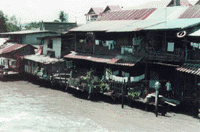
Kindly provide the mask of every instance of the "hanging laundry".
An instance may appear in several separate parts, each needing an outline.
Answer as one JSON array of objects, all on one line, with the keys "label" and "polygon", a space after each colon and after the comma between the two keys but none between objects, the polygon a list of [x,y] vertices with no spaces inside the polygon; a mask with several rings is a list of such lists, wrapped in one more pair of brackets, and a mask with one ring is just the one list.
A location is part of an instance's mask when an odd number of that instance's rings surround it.
[{"label": "hanging laundry", "polygon": [[115,71],[113,71],[113,75],[118,75],[119,74],[119,70]]},{"label": "hanging laundry", "polygon": [[122,72],[122,76],[127,77],[131,76],[129,75],[131,74],[123,71]]}]

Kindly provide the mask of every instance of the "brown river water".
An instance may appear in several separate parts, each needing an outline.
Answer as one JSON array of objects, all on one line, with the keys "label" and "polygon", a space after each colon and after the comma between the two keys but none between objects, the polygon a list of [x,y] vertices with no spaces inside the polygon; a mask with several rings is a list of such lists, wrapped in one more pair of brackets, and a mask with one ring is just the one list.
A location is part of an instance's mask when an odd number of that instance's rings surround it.
[{"label": "brown river water", "polygon": [[[200,120],[190,116],[178,113],[171,112],[164,116],[158,116],[157,118],[153,112],[147,112],[141,109],[125,105],[123,110],[121,107],[121,104],[110,101],[99,100],[95,101],[87,100],[85,95],[82,93],[74,90],[70,90],[70,92],[65,92],[46,87],[41,86],[36,83],[33,83],[29,81],[21,80],[14,81],[0,81],[0,131],[5,132],[83,132],[107,132],[114,131],[157,132],[200,132]],[[108,97],[102,97],[103,98],[110,98]]]}]

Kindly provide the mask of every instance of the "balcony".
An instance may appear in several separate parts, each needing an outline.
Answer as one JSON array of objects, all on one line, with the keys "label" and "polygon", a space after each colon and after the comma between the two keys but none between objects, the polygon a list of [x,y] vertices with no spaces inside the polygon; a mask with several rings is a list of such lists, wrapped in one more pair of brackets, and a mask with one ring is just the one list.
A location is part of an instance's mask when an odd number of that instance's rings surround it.
[{"label": "balcony", "polygon": [[[106,47],[98,45],[95,45],[94,50],[94,54],[99,55],[114,55],[122,53],[121,52],[121,51],[115,49],[113,50],[109,50],[107,46]],[[88,46],[82,46],[80,43],[76,48],[76,52],[82,53],[93,54],[93,46],[92,45],[90,46],[86,45]]]},{"label": "balcony", "polygon": [[149,60],[153,60],[164,61],[174,61],[179,62],[185,60],[185,51],[183,51],[180,49],[175,49],[174,52],[169,52],[161,50],[161,49],[156,51],[152,48],[146,48],[147,53],[146,56]]}]

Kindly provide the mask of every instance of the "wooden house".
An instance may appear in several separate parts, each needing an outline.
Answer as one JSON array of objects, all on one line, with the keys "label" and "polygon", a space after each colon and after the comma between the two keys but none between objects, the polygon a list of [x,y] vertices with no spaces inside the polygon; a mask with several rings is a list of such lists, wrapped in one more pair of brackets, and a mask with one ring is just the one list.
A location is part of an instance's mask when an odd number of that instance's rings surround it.
[{"label": "wooden house", "polygon": [[21,64],[20,61],[20,56],[29,55],[34,54],[36,52],[33,50],[37,49],[31,45],[25,44],[18,44],[6,43],[0,46],[0,56],[1,58],[0,65],[4,67],[2,71],[6,71],[7,74],[9,70],[9,74],[13,72],[17,72],[18,73],[20,69],[19,69]]},{"label": "wooden house", "polygon": [[101,7],[91,7],[87,14],[85,14],[86,18],[86,23],[92,22],[96,20],[102,16],[102,14],[110,11],[120,11],[121,9],[119,5],[107,5],[105,9]]},{"label": "wooden house", "polygon": [[9,41],[13,43],[24,44],[39,45],[43,44],[44,43],[36,38],[38,37],[47,36],[49,35],[56,34],[56,32],[49,31],[45,30],[46,31],[42,31],[38,29],[36,30],[25,30],[21,31],[9,32],[0,33],[0,37],[5,38],[5,37],[9,38]]},{"label": "wooden house", "polygon": [[94,21],[100,16],[103,11],[103,8],[99,7],[94,7],[90,8],[90,9],[86,15],[85,13],[86,19],[86,23],[88,23]]},{"label": "wooden house", "polygon": [[[143,68],[143,73],[145,73],[145,88],[155,88],[155,81],[160,81],[161,85],[160,91],[164,96],[165,89],[165,85],[166,81],[170,80],[176,96],[176,98],[181,100],[182,94],[181,96],[180,91],[183,92],[182,88],[175,83],[178,81],[177,74],[177,68],[181,66],[184,63],[191,60],[195,60],[193,47],[190,44],[191,41],[188,35],[199,29],[200,24],[199,20],[198,12],[199,6],[192,6],[182,7],[179,6],[175,7],[159,8],[137,9],[116,11],[112,11],[104,14],[96,21],[79,27],[69,31],[77,35],[76,36],[75,51],[79,53],[82,52],[79,58],[75,55],[70,57],[76,59],[81,59],[81,56],[87,56],[84,54],[91,54],[92,56],[99,55],[105,55],[110,56],[117,53],[124,54],[127,56],[130,55],[134,58],[135,57],[143,57],[140,61],[146,64],[145,68]],[[106,40],[111,40],[115,41],[114,48],[110,49],[106,47],[101,43],[96,43],[96,40],[102,40],[98,42],[102,42]],[[197,13],[190,14],[191,10],[195,10]],[[87,48],[82,45],[87,45]],[[69,56],[66,56],[66,58],[70,58]],[[88,60],[87,58],[82,60]]]},{"label": "wooden house", "polygon": [[35,55],[31,55],[23,56],[22,59],[23,66],[22,69],[24,73],[32,75],[36,75],[38,77],[42,79],[49,80],[53,75],[54,74],[59,72],[63,72],[65,67],[66,67],[65,62],[62,58],[66,54],[70,53],[70,46],[73,42],[74,37],[72,34],[68,34],[67,31],[72,28],[77,26],[76,23],[59,23],[43,22],[41,27],[41,31],[47,31],[56,32],[57,34],[48,35],[39,37],[37,37],[38,40],[43,42],[38,51]]},{"label": "wooden house", "polygon": [[21,56],[21,60],[22,66],[21,65],[22,73],[24,73],[30,75],[34,75],[41,79],[48,80],[50,80],[53,74],[53,73],[57,73],[63,71],[64,67],[65,67],[65,63],[63,59],[52,58],[48,56],[42,55],[27,55],[22,57]]}]

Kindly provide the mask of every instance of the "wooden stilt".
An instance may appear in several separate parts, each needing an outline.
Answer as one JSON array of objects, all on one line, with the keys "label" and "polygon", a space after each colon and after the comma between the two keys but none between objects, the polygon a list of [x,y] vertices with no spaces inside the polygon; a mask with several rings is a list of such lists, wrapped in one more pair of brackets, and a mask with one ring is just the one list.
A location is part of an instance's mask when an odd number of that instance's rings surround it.
[{"label": "wooden stilt", "polygon": [[122,92],[122,108],[124,108],[124,89],[123,91],[125,83],[126,82],[122,83],[122,90],[121,88]]}]

